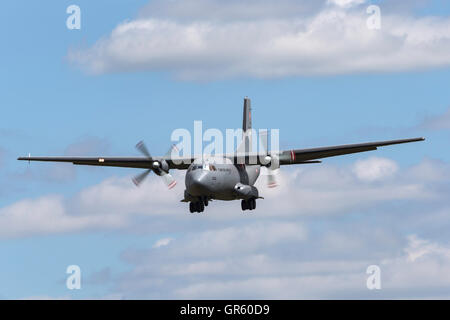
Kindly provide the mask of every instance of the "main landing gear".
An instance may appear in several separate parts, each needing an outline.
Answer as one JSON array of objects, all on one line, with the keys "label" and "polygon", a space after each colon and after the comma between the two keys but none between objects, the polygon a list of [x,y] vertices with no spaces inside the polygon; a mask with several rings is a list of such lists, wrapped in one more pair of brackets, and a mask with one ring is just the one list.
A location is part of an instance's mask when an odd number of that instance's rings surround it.
[{"label": "main landing gear", "polygon": [[243,211],[248,210],[254,210],[256,207],[256,199],[254,198],[253,198],[246,200],[242,200],[241,203],[241,207]]},{"label": "main landing gear", "polygon": [[191,213],[198,212],[198,213],[203,212],[206,206],[208,206],[209,200],[208,202],[208,198],[204,197],[206,198],[199,199],[198,201],[192,202],[189,203],[189,209]]},{"label": "main landing gear", "polygon": [[[195,213],[196,212],[200,213],[204,211],[205,207],[208,206],[209,200],[209,199],[205,197],[206,198],[199,198],[199,199],[195,201],[191,201],[189,204],[189,209],[191,213]],[[256,198],[249,198],[251,199],[241,201],[241,207],[243,211],[248,210],[254,210],[256,207]]]}]

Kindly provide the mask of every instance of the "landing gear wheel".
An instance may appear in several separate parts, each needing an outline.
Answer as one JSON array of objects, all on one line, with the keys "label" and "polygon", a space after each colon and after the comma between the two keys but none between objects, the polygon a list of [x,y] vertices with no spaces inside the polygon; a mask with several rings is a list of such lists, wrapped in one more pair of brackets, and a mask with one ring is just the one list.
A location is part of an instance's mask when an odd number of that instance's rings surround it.
[{"label": "landing gear wheel", "polygon": [[249,204],[250,210],[254,210],[256,207],[256,200],[257,199],[253,198],[249,200]]},{"label": "landing gear wheel", "polygon": [[248,210],[254,210],[256,207],[256,199],[254,198],[253,198],[246,200],[242,200],[241,203],[241,207],[243,211]]},{"label": "landing gear wheel", "polygon": [[205,207],[204,203],[201,201],[197,201],[195,202],[190,202],[189,205],[189,209],[191,213],[197,212],[199,213],[204,211]]}]

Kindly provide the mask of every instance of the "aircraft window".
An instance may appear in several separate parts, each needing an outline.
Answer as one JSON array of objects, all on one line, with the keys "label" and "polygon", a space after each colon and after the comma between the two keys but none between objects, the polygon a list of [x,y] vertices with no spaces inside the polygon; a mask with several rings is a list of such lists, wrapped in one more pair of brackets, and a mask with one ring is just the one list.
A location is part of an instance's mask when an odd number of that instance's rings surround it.
[{"label": "aircraft window", "polygon": [[202,169],[208,171],[217,171],[217,167],[216,169],[215,165],[204,163],[206,164],[198,164],[194,165],[189,169],[192,171],[199,169]]}]

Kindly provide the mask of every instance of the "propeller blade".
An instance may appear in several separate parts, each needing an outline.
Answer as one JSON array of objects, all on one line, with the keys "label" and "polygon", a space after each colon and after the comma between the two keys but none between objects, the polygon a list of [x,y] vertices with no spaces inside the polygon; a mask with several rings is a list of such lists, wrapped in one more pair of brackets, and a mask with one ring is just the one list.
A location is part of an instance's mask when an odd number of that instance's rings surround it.
[{"label": "propeller blade", "polygon": [[170,148],[165,155],[164,158],[172,158],[172,153],[175,152],[179,152],[179,151],[178,147],[174,144],[172,144]]},{"label": "propeller blade", "polygon": [[146,170],[140,174],[134,177],[132,180],[135,185],[138,186],[142,183],[151,171],[149,168],[148,170]]},{"label": "propeller blade", "polygon": [[268,172],[267,178],[268,178],[267,182],[267,186],[270,188],[274,188],[278,186],[278,185],[276,177],[276,174],[273,169],[267,168]]},{"label": "propeller blade", "polygon": [[171,189],[175,186],[177,182],[176,181],[171,175],[165,172],[163,172],[161,176],[163,179],[168,188]]},{"label": "propeller blade", "polygon": [[137,143],[136,148],[143,154],[147,157],[147,158],[152,159],[152,157],[150,153],[145,145],[143,141],[141,141]]}]

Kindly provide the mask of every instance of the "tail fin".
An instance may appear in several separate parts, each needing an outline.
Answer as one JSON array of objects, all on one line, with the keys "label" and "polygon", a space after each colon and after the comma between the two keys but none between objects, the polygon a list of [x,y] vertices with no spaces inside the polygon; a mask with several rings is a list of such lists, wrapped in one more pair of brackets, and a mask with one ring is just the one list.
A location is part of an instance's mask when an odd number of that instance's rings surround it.
[{"label": "tail fin", "polygon": [[251,102],[250,98],[246,97],[244,98],[243,117],[243,134],[244,132],[244,135],[247,130],[252,128],[251,121]]},{"label": "tail fin", "polygon": [[243,131],[241,144],[237,147],[237,152],[242,154],[243,153],[247,154],[247,153],[251,152],[252,146],[252,139],[251,132],[252,134],[251,113],[251,100],[247,97],[244,98],[243,115],[243,125],[242,129]]}]

